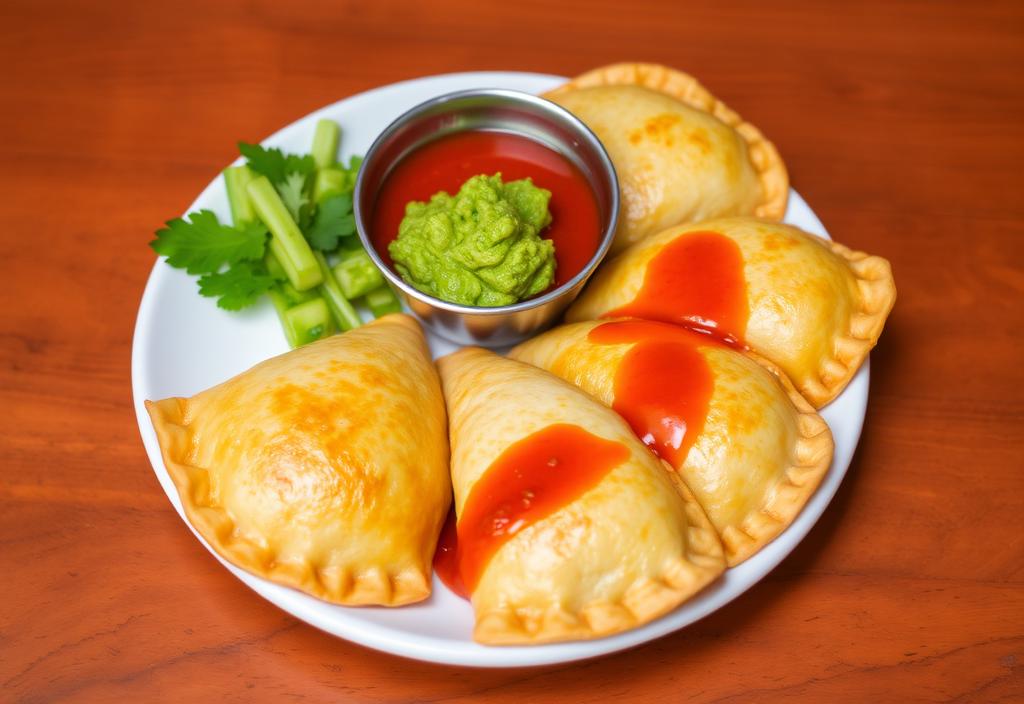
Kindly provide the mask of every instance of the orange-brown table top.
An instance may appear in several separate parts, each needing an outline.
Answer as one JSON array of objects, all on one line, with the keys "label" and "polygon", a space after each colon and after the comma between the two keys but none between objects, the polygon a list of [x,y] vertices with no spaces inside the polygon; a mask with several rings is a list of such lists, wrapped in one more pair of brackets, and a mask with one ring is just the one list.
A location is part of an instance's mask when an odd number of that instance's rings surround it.
[{"label": "orange-brown table top", "polygon": [[[0,363],[0,701],[87,701],[531,701],[992,701],[1024,696],[1024,202],[1021,191],[1024,156],[1024,6],[1020,3],[842,3],[826,11],[819,3],[531,2],[37,2],[10,0],[0,7]],[[872,362],[870,405],[857,456],[830,509],[798,549],[758,586],[704,621],[646,646],[590,662],[530,670],[476,671],[401,660],[327,636],[274,608],[231,576],[191,535],[161,491],[142,448],[131,403],[130,344],[139,298],[155,258],[146,244],[164,220],[179,214],[233,156],[236,140],[256,141],[315,108],[374,86],[428,74],[493,68],[571,74],[617,60],[651,60],[690,72],[773,139],[787,161],[793,183],[839,241],[892,260],[900,296]]]}]

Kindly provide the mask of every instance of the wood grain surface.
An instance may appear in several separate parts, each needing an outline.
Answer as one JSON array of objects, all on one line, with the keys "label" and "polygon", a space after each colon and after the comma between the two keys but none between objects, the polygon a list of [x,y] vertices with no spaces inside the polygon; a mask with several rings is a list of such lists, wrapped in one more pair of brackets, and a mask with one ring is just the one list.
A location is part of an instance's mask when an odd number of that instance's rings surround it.
[{"label": "wood grain surface", "polygon": [[[57,2],[5,0],[0,5],[0,678],[2,702],[328,702],[469,702],[1024,701],[1024,177],[1024,4],[1017,2],[741,2],[432,2]],[[374,86],[423,75],[464,70],[509,69],[571,74],[615,60],[652,60],[688,70],[773,139],[787,161],[794,183],[838,241],[891,258],[901,296],[873,358],[869,414],[853,466],[831,507],[801,546],[759,586],[694,626],[634,650],[585,663],[529,670],[478,670],[433,666],[373,652],[319,632],[269,605],[230,575],[198,544],[164,497],[143,451],[131,405],[130,345],[139,299],[155,258],[146,244],[163,220],[179,214],[234,155],[236,139],[256,141],[315,108]]]}]

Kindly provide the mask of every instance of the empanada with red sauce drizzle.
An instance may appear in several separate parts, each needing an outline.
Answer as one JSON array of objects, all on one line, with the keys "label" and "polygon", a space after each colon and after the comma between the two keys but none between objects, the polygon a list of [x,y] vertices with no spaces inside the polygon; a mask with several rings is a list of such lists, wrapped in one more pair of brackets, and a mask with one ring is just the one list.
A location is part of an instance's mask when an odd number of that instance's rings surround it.
[{"label": "empanada with red sauce drizzle", "polygon": [[685,486],[674,488],[675,475],[637,440],[622,418],[575,387],[538,368],[476,348],[467,348],[438,360],[450,419],[453,482],[462,578],[470,592],[476,619],[473,638],[485,644],[526,644],[594,638],[633,628],[660,616],[696,594],[724,570],[724,557],[715,531]]},{"label": "empanada with red sauce drizzle", "polygon": [[559,326],[514,348],[509,357],[533,364],[562,377],[621,414],[648,446],[677,470],[721,536],[729,566],[740,564],[781,533],[796,517],[820,483],[829,466],[834,446],[829,428],[776,367],[753,353],[736,350],[712,338],[671,324],[636,320],[616,320],[605,322],[593,321]]},{"label": "empanada with red sauce drizzle", "polygon": [[674,227],[652,236],[603,264],[565,316],[568,322],[617,317],[634,317],[695,327],[746,346],[780,367],[799,391],[816,409],[826,405],[845,388],[878,340],[897,295],[889,261],[823,239],[786,224],[747,217],[736,217]]}]

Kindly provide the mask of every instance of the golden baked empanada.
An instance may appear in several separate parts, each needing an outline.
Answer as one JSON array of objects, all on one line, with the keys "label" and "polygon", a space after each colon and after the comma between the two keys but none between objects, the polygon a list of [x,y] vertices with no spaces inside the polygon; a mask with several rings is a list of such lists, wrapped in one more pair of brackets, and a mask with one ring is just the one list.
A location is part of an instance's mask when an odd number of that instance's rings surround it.
[{"label": "golden baked empanada", "polygon": [[833,442],[828,427],[775,366],[751,353],[737,351],[707,336],[671,324],[641,320],[599,321],[563,325],[524,343],[511,351],[510,357],[544,368],[571,382],[622,415],[646,445],[677,469],[721,537],[729,566],[737,565],[760,549],[791,523],[823,478],[832,458]]},{"label": "golden baked empanada", "polygon": [[617,170],[622,199],[622,213],[612,253],[668,227],[728,215],[753,215],[781,220],[785,212],[789,186],[785,166],[774,146],[754,126],[745,122],[689,75],[656,64],[621,63],[589,71],[543,96],[562,105],[586,123],[604,144]]},{"label": "golden baked empanada", "polygon": [[418,322],[398,313],[263,362],[236,377],[188,399],[172,398],[146,403],[159,439],[164,461],[192,525],[221,556],[249,572],[338,604],[400,605],[424,599],[430,593],[431,561],[438,534],[450,503],[449,459],[443,400],[439,380]]},{"label": "golden baked empanada", "polygon": [[461,572],[476,614],[474,639],[487,644],[534,643],[599,637],[634,627],[663,614],[694,594],[724,570],[723,551],[712,526],[685,487],[674,488],[675,475],[639,442],[621,418],[573,386],[540,369],[476,348],[466,348],[438,361],[449,413],[453,480]]},{"label": "golden baked empanada", "polygon": [[799,391],[818,409],[840,394],[876,343],[895,300],[895,286],[889,262],[819,238],[788,225],[747,217],[739,217],[674,227],[652,236],[604,264],[565,316],[568,322],[611,317],[632,317],[683,324],[709,330],[723,338],[742,343],[781,367]]}]

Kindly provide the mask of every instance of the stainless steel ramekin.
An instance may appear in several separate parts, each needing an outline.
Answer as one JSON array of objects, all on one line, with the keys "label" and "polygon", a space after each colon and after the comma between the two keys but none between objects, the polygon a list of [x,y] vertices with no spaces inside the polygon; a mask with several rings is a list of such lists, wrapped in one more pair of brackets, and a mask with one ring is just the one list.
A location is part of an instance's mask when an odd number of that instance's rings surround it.
[{"label": "stainless steel ramekin", "polygon": [[[601,142],[580,120],[556,104],[530,94],[504,89],[457,91],[426,101],[400,116],[383,131],[366,154],[357,181],[354,196],[354,214],[361,243],[389,282],[399,289],[408,306],[432,330],[455,343],[498,347],[516,344],[551,324],[577,295],[612,244],[619,212],[619,190],[615,170]],[[598,205],[602,232],[599,246],[585,268],[567,283],[542,295],[507,306],[491,307],[467,306],[444,301],[415,289],[384,263],[370,240],[370,224],[380,188],[398,162],[414,150],[437,137],[468,130],[502,131],[530,138],[560,153],[576,165],[589,182]]]}]

